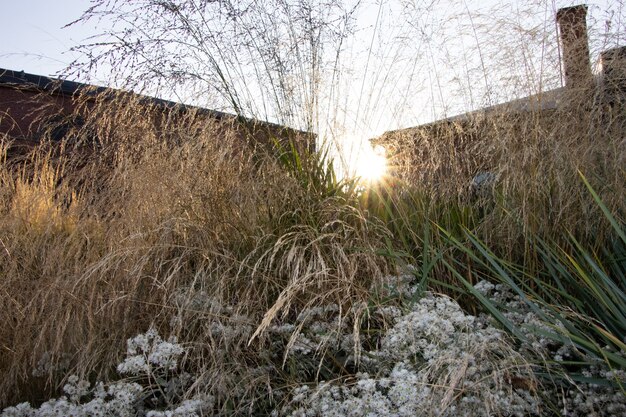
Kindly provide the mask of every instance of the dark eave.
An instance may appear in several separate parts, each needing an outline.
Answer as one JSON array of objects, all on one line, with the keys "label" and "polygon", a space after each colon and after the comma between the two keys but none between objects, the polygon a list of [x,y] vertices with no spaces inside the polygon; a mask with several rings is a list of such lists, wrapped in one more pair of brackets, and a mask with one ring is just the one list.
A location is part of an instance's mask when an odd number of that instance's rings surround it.
[{"label": "dark eave", "polygon": [[[79,94],[86,94],[89,96],[96,96],[105,93],[113,95],[123,91],[106,87],[102,87],[76,82],[27,73],[23,71],[16,71],[0,68],[0,86],[6,86],[16,88],[46,92],[57,95],[68,96],[73,96]],[[148,96],[138,95],[141,100],[157,106],[168,109],[174,109],[183,111],[188,110],[192,110],[197,111],[202,114],[207,114],[219,119],[236,116],[226,113],[199,107],[186,105],[170,101]]]}]

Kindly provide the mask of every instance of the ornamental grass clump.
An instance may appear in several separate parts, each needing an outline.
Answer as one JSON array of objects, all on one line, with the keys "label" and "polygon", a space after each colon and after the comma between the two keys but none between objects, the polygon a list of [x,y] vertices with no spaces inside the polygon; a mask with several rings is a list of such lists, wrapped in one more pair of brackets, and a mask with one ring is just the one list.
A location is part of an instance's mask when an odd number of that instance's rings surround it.
[{"label": "ornamental grass clump", "polygon": [[[123,356],[123,341],[153,325],[155,330],[178,337],[188,347],[186,365],[214,395],[216,407],[234,413],[265,408],[261,383],[269,377],[258,369],[273,368],[272,386],[289,383],[291,376],[264,358],[268,327],[297,314],[302,308],[334,303],[346,311],[367,301],[369,286],[390,269],[390,259],[380,254],[385,245],[378,239],[388,232],[378,221],[367,219],[349,194],[330,177],[313,188],[305,185],[293,170],[283,168],[266,133],[251,137],[247,125],[234,119],[218,121],[198,114],[155,109],[125,96],[102,98],[60,144],[45,140],[20,159],[2,160],[0,218],[0,320],[5,324],[0,331],[0,368],[5,376],[0,384],[0,405],[62,396],[62,388],[73,373],[83,380],[107,382]],[[294,148],[301,160],[317,158]]]},{"label": "ornamental grass clump", "polygon": [[[626,372],[607,361],[611,358],[620,362],[626,357],[626,351],[622,350],[617,351],[611,346],[598,344],[595,352],[584,351],[584,340],[579,335],[568,333],[573,323],[562,320],[563,316],[554,316],[556,306],[542,305],[539,310],[535,310],[530,306],[508,286],[504,284],[495,285],[486,281],[481,281],[473,288],[489,302],[501,310],[503,318],[516,327],[521,332],[523,339],[516,349],[526,358],[533,358],[537,366],[537,375],[542,384],[542,394],[543,402],[563,415],[580,416],[592,414],[611,416],[626,413],[626,396],[623,388],[626,381]],[[567,319],[590,320],[590,316],[585,317],[575,314]],[[582,337],[591,339],[593,333],[585,333]]]},{"label": "ornamental grass clump", "polygon": [[[86,415],[195,416],[218,415],[503,415],[625,415],[624,321],[624,102],[572,90],[560,103],[559,70],[558,42],[548,42],[545,20],[530,28],[521,11],[498,23],[508,47],[479,39],[484,28],[498,37],[490,11],[487,26],[476,25],[465,1],[473,40],[464,36],[469,26],[436,15],[434,5],[406,1],[396,12],[380,1],[369,48],[353,41],[364,33],[355,22],[361,3],[299,1],[254,2],[97,0],[77,22],[111,23],[94,43],[77,49],[86,53],[69,71],[94,75],[98,68],[109,68],[118,85],[180,97],[199,91],[201,103],[238,115],[168,105],[126,93],[75,96],[76,113],[47,121],[35,147],[13,158],[10,138],[0,137],[0,368],[0,405],[3,416]],[[509,106],[387,135],[390,173],[377,187],[363,188],[336,176],[329,152],[309,153],[297,138],[304,133],[255,123],[245,117],[260,117],[318,132],[324,140],[342,131],[359,134],[363,120],[382,120],[376,109],[390,109],[398,123],[417,124],[401,110],[433,106],[433,118],[532,94],[525,106]],[[410,101],[421,71],[438,85],[440,100]],[[621,11],[609,7],[605,44],[622,39]],[[441,86],[448,74],[472,105],[459,108]],[[447,26],[464,45],[476,41],[477,53],[463,47],[463,59],[452,59]],[[485,91],[479,92],[473,76],[482,67]],[[379,44],[386,20],[394,38]],[[392,59],[394,70],[374,63],[373,57]],[[408,83],[394,83],[395,72],[410,75]],[[367,50],[367,65],[350,51]],[[399,101],[384,103],[384,90]],[[66,133],[60,143],[52,140],[60,130]],[[530,65],[510,66],[512,57]]]},{"label": "ornamental grass clump", "polygon": [[[582,366],[582,371],[569,366],[568,377],[575,380],[585,377],[585,365],[594,365],[599,362],[616,371],[614,381],[600,379],[623,389],[623,380],[618,376],[626,370],[626,364],[622,352],[626,351],[624,336],[626,329],[626,308],[624,258],[626,239],[623,222],[615,218],[584,177],[582,178],[594,202],[612,228],[613,241],[599,252],[589,250],[570,234],[569,246],[562,246],[534,237],[535,249],[542,268],[530,275],[524,267],[497,256],[486,245],[470,232],[466,231],[467,244],[449,235],[451,245],[466,255],[469,261],[466,265],[444,261],[447,268],[462,285],[512,334],[522,342],[528,343],[527,331],[537,338],[557,344],[570,343],[576,352],[575,356]],[[478,292],[465,278],[470,264],[475,274],[505,285],[515,294],[515,303],[502,302],[495,304]],[[510,320],[501,310],[510,313],[521,309],[533,314],[537,326]]]},{"label": "ornamental grass clump", "polygon": [[626,156],[623,144],[624,106],[621,101],[610,108],[602,100],[602,86],[563,102],[556,108],[519,111],[503,106],[467,114],[452,120],[387,133],[373,141],[386,146],[391,166],[388,181],[394,187],[384,187],[379,191],[387,199],[385,211],[394,210],[393,221],[402,225],[400,233],[407,236],[413,229],[419,239],[424,222],[432,221],[452,232],[459,226],[468,228],[500,255],[529,263],[535,255],[534,245],[526,238],[531,235],[566,245],[568,232],[581,242],[597,249],[610,237],[611,226],[580,180],[579,172],[583,172],[611,213],[620,219],[626,214],[623,164]]},{"label": "ornamental grass clump", "polygon": [[[542,369],[537,372],[545,387],[544,402],[552,404],[554,409],[568,415],[586,415],[593,412],[602,415],[619,415],[626,411],[626,397],[624,389],[626,385],[626,361],[624,275],[624,249],[626,242],[623,221],[614,215],[582,174],[582,185],[587,189],[588,197],[602,214],[610,229],[602,233],[609,238],[596,249],[589,249],[597,244],[583,243],[570,233],[566,233],[561,242],[547,241],[538,236],[528,236],[529,241],[533,243],[536,259],[531,268],[498,255],[472,232],[465,230],[463,239],[444,232],[445,239],[467,261],[461,262],[455,259],[444,259],[442,263],[455,279],[493,319],[515,338],[519,352]],[[492,283],[470,284],[479,277],[489,279]]]}]

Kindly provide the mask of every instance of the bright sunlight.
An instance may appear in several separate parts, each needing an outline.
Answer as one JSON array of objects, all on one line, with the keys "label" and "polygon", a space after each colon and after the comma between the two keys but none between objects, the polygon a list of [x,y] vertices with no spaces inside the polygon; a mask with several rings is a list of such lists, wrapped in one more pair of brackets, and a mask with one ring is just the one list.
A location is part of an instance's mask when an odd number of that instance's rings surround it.
[{"label": "bright sunlight", "polygon": [[364,146],[358,156],[355,164],[356,170],[355,174],[360,177],[363,181],[370,182],[375,182],[381,179],[385,174],[387,170],[387,163],[385,155],[385,149],[381,146],[376,146],[372,148],[371,146]]}]

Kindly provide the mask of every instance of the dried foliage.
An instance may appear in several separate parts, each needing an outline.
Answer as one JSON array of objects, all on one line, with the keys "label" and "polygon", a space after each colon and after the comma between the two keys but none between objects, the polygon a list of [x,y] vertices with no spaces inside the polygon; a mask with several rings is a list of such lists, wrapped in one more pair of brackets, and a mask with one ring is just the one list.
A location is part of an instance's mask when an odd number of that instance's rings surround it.
[{"label": "dried foliage", "polygon": [[[259,335],[274,315],[290,315],[299,307],[331,301],[348,306],[367,300],[369,284],[387,270],[388,259],[374,253],[381,243],[378,237],[386,233],[380,225],[364,218],[346,196],[319,193],[303,186],[293,172],[282,168],[267,146],[249,147],[253,140],[236,120],[216,120],[211,116],[153,108],[141,102],[127,102],[125,95],[119,101],[107,98],[93,106],[85,119],[62,143],[42,142],[25,159],[6,161],[2,166],[2,194],[0,229],[2,239],[0,320],[4,323],[0,335],[3,403],[59,389],[69,370],[83,377],[107,375],[120,358],[124,340],[154,323],[158,328],[169,328],[171,318],[179,313],[175,330],[188,343],[199,345],[190,359],[195,369],[208,374],[246,372],[245,363],[254,362],[260,350],[247,347],[249,335],[226,342],[229,356],[211,360],[211,330],[203,325],[206,310],[184,307],[199,294],[210,294],[218,302],[249,318],[251,326],[261,325]],[[30,375],[44,356],[50,364],[41,377]]]}]

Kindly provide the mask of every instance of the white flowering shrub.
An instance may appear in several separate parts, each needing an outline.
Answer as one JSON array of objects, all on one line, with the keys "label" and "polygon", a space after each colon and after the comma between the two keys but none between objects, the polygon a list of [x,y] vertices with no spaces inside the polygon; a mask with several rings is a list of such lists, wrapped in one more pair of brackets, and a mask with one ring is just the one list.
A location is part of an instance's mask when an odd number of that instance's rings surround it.
[{"label": "white flowering shrub", "polygon": [[412,358],[429,362],[435,360],[441,347],[453,344],[460,333],[469,329],[474,322],[474,317],[465,314],[461,309],[458,304],[448,298],[427,296],[414,305],[410,312],[396,319],[396,323],[387,333],[382,342],[381,354],[387,359],[397,362]]},{"label": "white flowering shrub", "polygon": [[[505,285],[482,281],[475,285],[475,289],[494,302],[501,306],[505,317],[523,333],[526,339],[516,350],[529,357],[534,355],[544,362],[542,366],[552,374],[560,374],[564,366],[577,366],[581,368],[581,373],[587,381],[571,381],[566,385],[556,380],[545,382],[543,396],[554,404],[563,416],[626,416],[626,372],[622,369],[609,369],[607,363],[578,350],[571,341],[557,342],[552,338],[544,337],[530,328],[542,329],[547,333],[555,332],[551,326],[560,325],[556,318],[553,323],[544,323],[535,312]],[[612,352],[626,359],[626,352]],[[607,345],[604,350],[611,351]]]},{"label": "white flowering shrub", "polygon": [[107,389],[101,382],[92,387],[89,382],[80,379],[76,376],[71,376],[63,389],[66,395],[60,398],[47,401],[38,408],[33,408],[27,403],[22,403],[14,407],[9,407],[2,412],[2,417],[36,417],[69,416],[81,417],[92,416],[96,417],[105,416],[135,416],[137,412],[137,406],[143,390],[139,384],[122,382],[110,385]]},{"label": "white flowering shrub", "polygon": [[127,341],[127,358],[117,368],[118,372],[123,375],[127,374],[134,375],[145,375],[157,370],[170,371],[176,371],[178,364],[178,359],[184,352],[182,346],[177,343],[175,336],[164,342],[154,328],[150,328],[145,334],[141,334]]},{"label": "white flowering shrub", "polygon": [[[328,416],[537,416],[555,414],[570,416],[626,416],[626,395],[613,385],[592,383],[599,380],[626,381],[623,371],[608,369],[602,361],[586,366],[584,375],[590,380],[568,384],[535,375],[539,369],[555,373],[568,361],[590,361],[568,344],[545,339],[527,329],[546,325],[505,286],[481,282],[474,287],[491,300],[506,307],[506,317],[527,334],[527,342],[517,344],[486,315],[474,316],[468,314],[451,298],[426,292],[418,301],[413,299],[418,287],[412,283],[411,274],[387,278],[371,291],[377,300],[369,305],[355,304],[345,312],[340,305],[330,303],[310,307],[269,326],[261,341],[253,349],[248,343],[256,327],[251,319],[206,293],[193,291],[174,300],[179,312],[170,322],[173,329],[190,337],[201,328],[205,340],[193,351],[182,346],[174,336],[164,340],[154,328],[127,341],[126,357],[117,367],[119,381],[91,383],[73,375],[68,378],[60,398],[50,400],[37,407],[24,403],[5,409],[0,417],[108,416],[182,417],[222,415]],[[188,367],[191,354],[206,360],[207,367]],[[187,372],[180,368],[184,359]],[[542,357],[545,363],[532,361]]]},{"label": "white flowering shrub", "polygon": [[401,300],[396,304],[383,305],[371,310],[370,322],[393,323],[360,336],[360,360],[350,353],[354,339],[352,329],[347,320],[339,315],[337,306],[319,307],[302,312],[294,325],[285,324],[272,328],[275,334],[292,332],[292,341],[287,355],[303,366],[307,358],[316,357],[320,366],[322,353],[343,359],[343,365],[352,364],[361,371],[320,382],[301,385],[294,389],[286,403],[274,411],[273,415],[310,416],[405,416],[428,415],[455,416],[514,416],[558,414],[573,416],[626,416],[626,397],[621,389],[605,384],[594,384],[590,381],[626,380],[620,371],[607,369],[603,362],[587,367],[585,373],[590,382],[584,383],[571,381],[567,386],[554,379],[539,379],[535,374],[539,364],[531,365],[534,360],[544,358],[547,362],[541,364],[541,371],[558,372],[562,361],[587,360],[569,343],[557,343],[529,331],[530,327],[550,329],[528,307],[505,286],[481,282],[475,288],[494,301],[507,307],[505,315],[528,336],[528,342],[518,345],[496,326],[490,315],[474,317],[465,313],[457,303],[446,297],[427,294],[416,303],[410,302],[416,289],[409,276],[389,277],[378,290],[379,296]]},{"label": "white flowering shrub", "polygon": [[[396,416],[437,415],[452,416],[523,415],[538,413],[539,405],[535,390],[536,385],[531,366],[513,350],[504,334],[496,328],[480,324],[471,316],[464,313],[456,302],[446,297],[428,294],[401,316],[396,308],[386,307],[382,314],[396,316],[394,325],[380,338],[377,349],[363,352],[361,366],[369,371],[358,373],[353,377],[344,379],[342,384],[321,383],[315,388],[304,385],[295,390],[289,403],[275,413],[296,416],[363,416]],[[521,381],[514,388],[512,380]]]},{"label": "white flowering shrub", "polygon": [[155,329],[151,328],[145,333],[127,340],[127,357],[117,368],[119,374],[128,378],[107,385],[102,382],[93,384],[74,375],[70,376],[63,388],[64,395],[57,399],[52,399],[35,408],[28,403],[23,403],[4,409],[0,417],[36,417],[69,416],[78,417],[131,416],[144,415],[148,417],[190,417],[203,415],[203,411],[213,408],[213,398],[207,395],[184,400],[185,389],[194,381],[190,374],[178,370],[178,363],[185,350],[174,337],[166,341],[161,338]]},{"label": "white flowering shrub", "polygon": [[42,356],[39,359],[37,365],[32,372],[32,376],[39,377],[52,374],[54,372],[62,372],[67,371],[70,367],[70,355],[64,353],[59,360],[56,360],[50,352],[44,352]]}]

